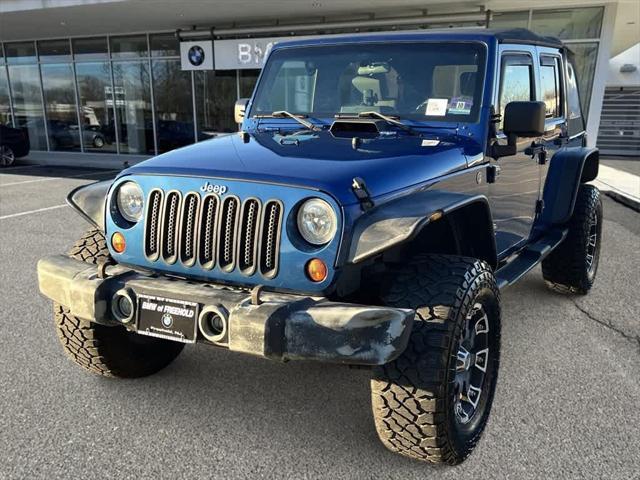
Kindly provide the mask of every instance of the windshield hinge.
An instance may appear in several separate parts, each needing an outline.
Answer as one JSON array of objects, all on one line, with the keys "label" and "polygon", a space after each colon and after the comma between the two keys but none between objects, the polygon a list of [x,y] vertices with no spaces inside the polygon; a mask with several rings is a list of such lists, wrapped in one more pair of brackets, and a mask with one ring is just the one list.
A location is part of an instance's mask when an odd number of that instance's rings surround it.
[{"label": "windshield hinge", "polygon": [[359,177],[354,177],[352,184],[352,189],[361,206],[362,210],[366,211],[373,208],[374,204],[370,196],[369,192],[363,179]]}]

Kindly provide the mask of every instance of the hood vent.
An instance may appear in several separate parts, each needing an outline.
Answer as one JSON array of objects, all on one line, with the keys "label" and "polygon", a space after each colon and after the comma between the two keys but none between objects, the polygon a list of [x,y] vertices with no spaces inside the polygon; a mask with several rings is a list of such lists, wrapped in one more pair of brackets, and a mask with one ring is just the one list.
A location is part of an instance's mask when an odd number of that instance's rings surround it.
[{"label": "hood vent", "polygon": [[369,119],[338,119],[334,121],[330,128],[330,131],[333,136],[337,138],[351,138],[355,137],[368,138],[374,138],[378,136],[381,131],[388,129],[387,123],[381,120]]}]

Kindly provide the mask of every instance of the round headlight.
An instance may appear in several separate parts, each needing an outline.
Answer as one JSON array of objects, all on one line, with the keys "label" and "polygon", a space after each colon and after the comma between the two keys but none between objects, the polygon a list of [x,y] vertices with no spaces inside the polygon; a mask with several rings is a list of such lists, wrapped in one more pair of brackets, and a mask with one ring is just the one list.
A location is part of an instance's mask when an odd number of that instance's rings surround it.
[{"label": "round headlight", "polygon": [[131,181],[127,181],[120,185],[117,192],[117,206],[120,213],[125,219],[131,222],[138,222],[142,217],[144,200],[142,191],[138,184]]},{"label": "round headlight", "polygon": [[332,207],[324,200],[317,198],[312,198],[303,203],[298,212],[297,221],[299,232],[306,241],[314,245],[322,245],[331,241],[335,235],[337,230],[337,217]]}]

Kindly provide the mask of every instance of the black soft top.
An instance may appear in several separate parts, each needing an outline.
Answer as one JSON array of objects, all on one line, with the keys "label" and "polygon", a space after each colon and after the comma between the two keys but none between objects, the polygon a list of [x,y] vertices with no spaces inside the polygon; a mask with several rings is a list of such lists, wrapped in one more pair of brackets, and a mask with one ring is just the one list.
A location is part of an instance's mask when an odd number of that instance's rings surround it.
[{"label": "black soft top", "polygon": [[492,34],[497,38],[500,43],[515,43],[562,48],[563,44],[559,38],[548,36],[542,36],[524,28],[500,29],[490,29],[486,30]]}]

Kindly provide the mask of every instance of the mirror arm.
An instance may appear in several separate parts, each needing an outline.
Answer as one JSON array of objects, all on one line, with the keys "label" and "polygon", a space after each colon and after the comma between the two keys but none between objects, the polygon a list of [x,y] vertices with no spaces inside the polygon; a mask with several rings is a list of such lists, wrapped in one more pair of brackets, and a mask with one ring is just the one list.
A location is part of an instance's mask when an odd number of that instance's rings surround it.
[{"label": "mirror arm", "polygon": [[502,157],[515,155],[517,152],[517,135],[508,132],[507,137],[507,145],[500,145],[496,139],[490,146],[490,154],[489,156],[497,160]]}]

